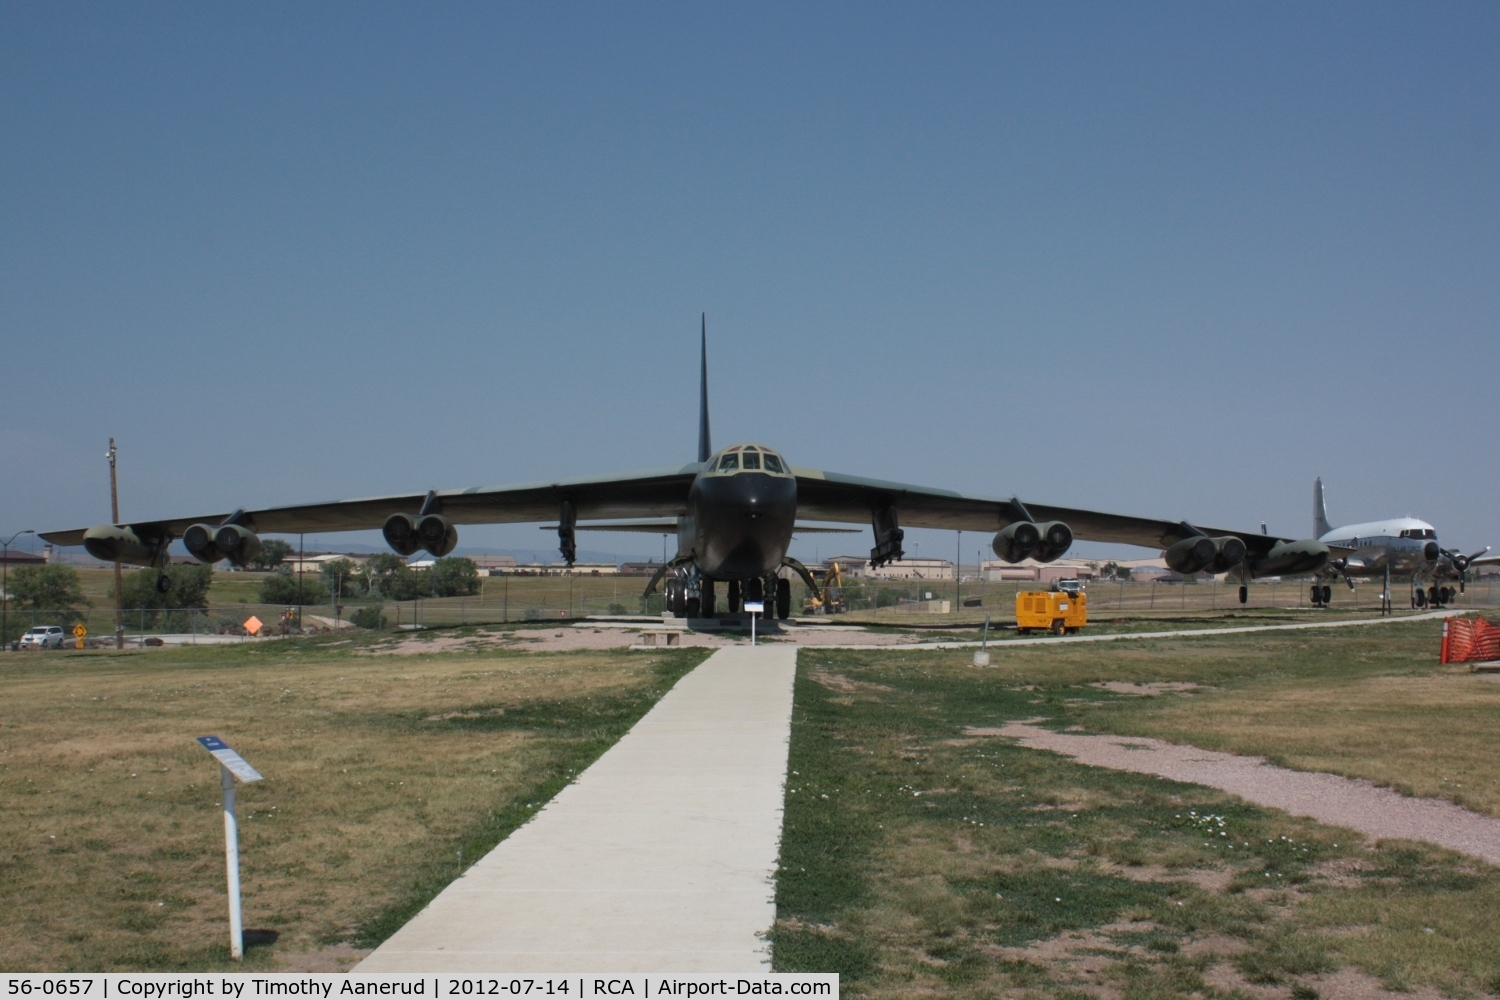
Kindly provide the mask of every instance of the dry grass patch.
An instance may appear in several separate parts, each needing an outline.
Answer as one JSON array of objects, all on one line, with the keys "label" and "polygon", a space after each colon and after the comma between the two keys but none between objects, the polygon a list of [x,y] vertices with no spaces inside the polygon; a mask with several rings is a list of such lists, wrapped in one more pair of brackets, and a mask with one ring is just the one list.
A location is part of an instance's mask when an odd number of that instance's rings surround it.
[{"label": "dry grass patch", "polygon": [[192,739],[207,732],[222,736],[268,777],[240,790],[241,845],[246,926],[280,931],[279,944],[250,954],[265,966],[280,952],[305,952],[342,942],[373,943],[538,807],[634,722],[702,654],[490,654],[371,658],[311,642],[133,655],[86,655],[6,663],[0,727],[0,968],[11,970],[211,968],[228,958],[217,768]]}]

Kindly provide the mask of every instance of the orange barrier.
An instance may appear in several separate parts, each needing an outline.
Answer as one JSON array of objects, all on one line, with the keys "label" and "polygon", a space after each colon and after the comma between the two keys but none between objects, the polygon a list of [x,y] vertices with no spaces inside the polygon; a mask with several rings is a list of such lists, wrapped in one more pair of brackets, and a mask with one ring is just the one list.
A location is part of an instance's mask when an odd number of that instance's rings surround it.
[{"label": "orange barrier", "polygon": [[1455,618],[1445,619],[1440,656],[1440,663],[1500,660],[1500,626],[1490,624],[1481,617],[1469,618]]}]

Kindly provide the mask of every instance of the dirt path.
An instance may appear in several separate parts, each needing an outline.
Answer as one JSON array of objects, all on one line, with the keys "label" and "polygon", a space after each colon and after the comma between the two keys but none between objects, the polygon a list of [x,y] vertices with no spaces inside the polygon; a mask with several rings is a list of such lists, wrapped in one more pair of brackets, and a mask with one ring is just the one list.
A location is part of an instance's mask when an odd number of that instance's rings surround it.
[{"label": "dirt path", "polygon": [[969,728],[969,735],[1005,736],[1028,748],[1057,752],[1089,765],[1146,774],[1222,789],[1254,803],[1358,831],[1370,837],[1422,840],[1500,865],[1500,819],[1482,816],[1439,799],[1407,797],[1365,781],[1325,773],[1296,771],[1266,764],[1263,758],[1234,755],[1147,738],[1060,733],[1025,722],[1013,722],[999,728]]}]

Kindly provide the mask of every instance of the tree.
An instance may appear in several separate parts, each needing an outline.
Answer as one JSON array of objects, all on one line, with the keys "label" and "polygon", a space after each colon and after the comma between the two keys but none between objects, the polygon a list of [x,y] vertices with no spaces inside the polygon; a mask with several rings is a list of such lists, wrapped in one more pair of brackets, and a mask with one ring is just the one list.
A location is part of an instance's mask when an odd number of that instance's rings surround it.
[{"label": "tree", "polygon": [[318,576],[304,577],[300,582],[296,575],[289,572],[277,572],[266,578],[261,585],[260,594],[260,602],[266,604],[289,606],[297,605],[302,606],[324,604],[329,596],[328,591]]},{"label": "tree", "polygon": [[[122,581],[121,605],[124,609],[147,613],[141,625],[152,626],[162,623],[171,613],[206,609],[213,572],[211,565],[174,564],[161,571],[149,568],[141,569],[124,577]],[[164,594],[157,589],[157,579],[164,573],[171,581],[171,588]],[[174,623],[186,616],[172,615]]]},{"label": "tree", "polygon": [[473,560],[465,557],[444,557],[436,560],[430,569],[426,571],[432,593],[438,597],[467,596],[479,593],[480,580],[477,567]]},{"label": "tree", "polygon": [[332,594],[339,598],[358,595],[362,590],[362,579],[357,566],[352,560],[342,558],[330,561],[323,566],[320,573],[324,587]]},{"label": "tree", "polygon": [[249,567],[258,570],[272,570],[280,566],[294,551],[291,545],[283,539],[263,539],[260,551],[254,559],[250,561]]},{"label": "tree", "polygon": [[401,557],[388,553],[383,553],[372,557],[366,565],[366,574],[369,591],[395,601],[406,601],[431,595],[431,581],[428,574],[414,572]]},{"label": "tree", "polygon": [[84,596],[76,569],[59,563],[40,566],[23,566],[10,573],[8,600],[38,610],[60,610],[90,603]]}]

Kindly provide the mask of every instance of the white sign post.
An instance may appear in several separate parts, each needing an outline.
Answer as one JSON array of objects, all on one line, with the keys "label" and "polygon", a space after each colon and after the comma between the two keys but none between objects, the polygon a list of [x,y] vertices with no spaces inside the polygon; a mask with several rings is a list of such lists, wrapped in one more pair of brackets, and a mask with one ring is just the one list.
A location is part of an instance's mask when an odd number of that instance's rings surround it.
[{"label": "white sign post", "polygon": [[764,602],[758,602],[746,601],[743,606],[746,612],[750,614],[752,619],[752,627],[751,632],[752,646],[756,646],[756,631],[755,629],[756,617],[764,612]]},{"label": "white sign post", "polygon": [[237,753],[216,736],[202,736],[197,740],[220,763],[222,799],[225,829],[225,844],[231,944],[231,956],[236,962],[243,959],[243,937],[235,792],[235,779],[248,783],[261,780],[262,776]]}]

